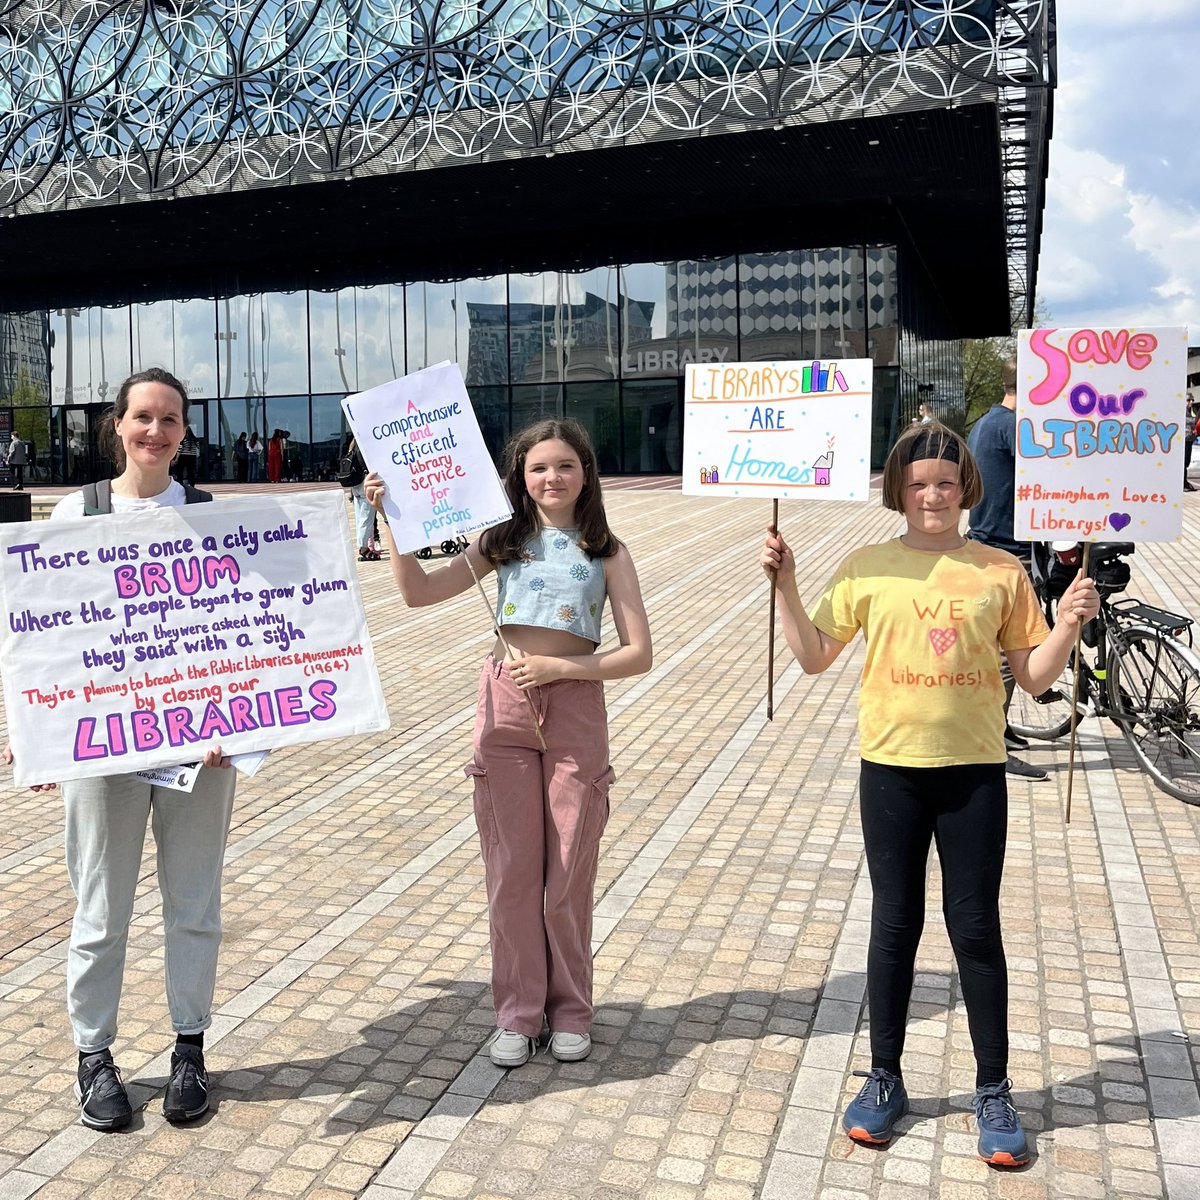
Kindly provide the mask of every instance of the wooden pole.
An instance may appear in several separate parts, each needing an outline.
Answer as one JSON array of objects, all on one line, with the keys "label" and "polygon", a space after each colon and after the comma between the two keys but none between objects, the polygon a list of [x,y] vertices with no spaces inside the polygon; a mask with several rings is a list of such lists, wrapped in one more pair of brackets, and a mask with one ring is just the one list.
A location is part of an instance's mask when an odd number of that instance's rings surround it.
[{"label": "wooden pole", "polygon": [[[1072,806],[1072,797],[1078,715],[1078,704],[1081,670],[1081,644],[1083,621],[1077,625],[1074,648],[1074,671],[1073,678],[1071,719],[1069,739],[1069,762],[1066,801],[1066,824],[1070,825]],[[1086,577],[1088,573],[1091,543],[1084,542],[1080,570],[1080,577]]]},{"label": "wooden pole", "polygon": [[[766,714],[769,721],[773,720],[773,692],[775,653],[775,624],[777,585],[777,573],[772,573],[770,581],[769,613],[768,652],[767,709]],[[778,533],[779,503],[777,497],[773,502],[771,529],[773,533]]]},{"label": "wooden pole", "polygon": [[[504,646],[507,661],[513,661],[515,657],[511,647],[494,618],[491,604],[470,559],[468,549],[463,549],[463,556],[493,625],[494,632]],[[534,730],[543,751],[547,749],[538,718],[537,711],[532,698],[528,691],[521,689],[529,707]]]}]

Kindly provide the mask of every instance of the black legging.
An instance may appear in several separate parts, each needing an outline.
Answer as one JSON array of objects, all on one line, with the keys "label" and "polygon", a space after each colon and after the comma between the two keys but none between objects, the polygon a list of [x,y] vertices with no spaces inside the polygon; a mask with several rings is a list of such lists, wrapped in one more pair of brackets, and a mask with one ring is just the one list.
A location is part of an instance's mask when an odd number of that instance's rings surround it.
[{"label": "black legging", "polygon": [[1008,1075],[1007,974],[999,917],[999,893],[1005,852],[1007,805],[1004,764],[979,764],[929,768],[888,766],[862,761],[860,781],[861,822],[873,894],[871,937],[868,959],[868,993],[873,1064],[896,1071],[902,1054],[915,960],[925,918],[926,868],[931,839],[936,842],[943,878],[943,911],[957,963],[977,1065],[977,1086],[1001,1081]]}]

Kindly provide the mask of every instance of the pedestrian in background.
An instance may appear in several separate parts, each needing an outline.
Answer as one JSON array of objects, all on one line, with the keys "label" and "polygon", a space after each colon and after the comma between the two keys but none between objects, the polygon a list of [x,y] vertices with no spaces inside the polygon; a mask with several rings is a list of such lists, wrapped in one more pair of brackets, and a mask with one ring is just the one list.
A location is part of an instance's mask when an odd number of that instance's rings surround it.
[{"label": "pedestrian in background", "polygon": [[1196,486],[1191,483],[1188,474],[1193,451],[1193,445],[1196,439],[1200,422],[1200,415],[1197,411],[1193,394],[1189,392],[1186,399],[1185,416],[1184,465],[1184,488],[1186,492],[1197,491]]},{"label": "pedestrian in background", "polygon": [[28,461],[28,452],[27,445],[15,430],[12,434],[7,453],[6,461],[12,472],[14,481],[12,490],[24,490],[24,471]]}]

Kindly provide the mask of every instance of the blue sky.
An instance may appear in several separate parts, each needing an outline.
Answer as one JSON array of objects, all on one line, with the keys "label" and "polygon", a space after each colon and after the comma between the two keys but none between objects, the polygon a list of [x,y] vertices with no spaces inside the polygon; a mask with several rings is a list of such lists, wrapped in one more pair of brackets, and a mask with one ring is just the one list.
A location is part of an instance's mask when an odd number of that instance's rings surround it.
[{"label": "blue sky", "polygon": [[1188,325],[1191,345],[1200,344],[1200,3],[1196,0],[1058,0],[1059,77],[1037,295],[1057,326]]}]

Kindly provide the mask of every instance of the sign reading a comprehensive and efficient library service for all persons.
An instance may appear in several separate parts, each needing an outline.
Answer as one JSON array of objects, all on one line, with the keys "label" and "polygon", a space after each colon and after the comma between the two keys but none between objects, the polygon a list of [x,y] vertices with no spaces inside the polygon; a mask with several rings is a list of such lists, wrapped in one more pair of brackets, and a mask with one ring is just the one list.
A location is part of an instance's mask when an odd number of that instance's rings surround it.
[{"label": "sign reading a comprehensive and efficient library service for all persons", "polygon": [[483,529],[508,518],[512,510],[484,442],[458,367],[448,361],[345,399],[342,405],[368,467],[380,475],[386,486],[384,506],[398,551],[404,553]]},{"label": "sign reading a comprehensive and efficient library service for all persons", "polygon": [[154,511],[0,526],[0,593],[4,606],[0,662],[17,785],[26,785],[178,765],[195,759],[214,742],[232,754],[383,730],[389,721],[349,550],[343,495],[329,492],[162,508]]},{"label": "sign reading a comprehensive and efficient library service for all persons", "polygon": [[837,500],[868,499],[872,369],[871,359],[717,364],[689,364],[686,371],[683,488],[685,494]]},{"label": "sign reading a comprehensive and efficient library service for all persons", "polygon": [[1178,539],[1182,528],[1182,507],[1187,337],[1183,328],[1145,329],[1042,329],[1020,332],[1018,344],[1018,390],[1014,536],[1020,540],[1161,541]]}]

